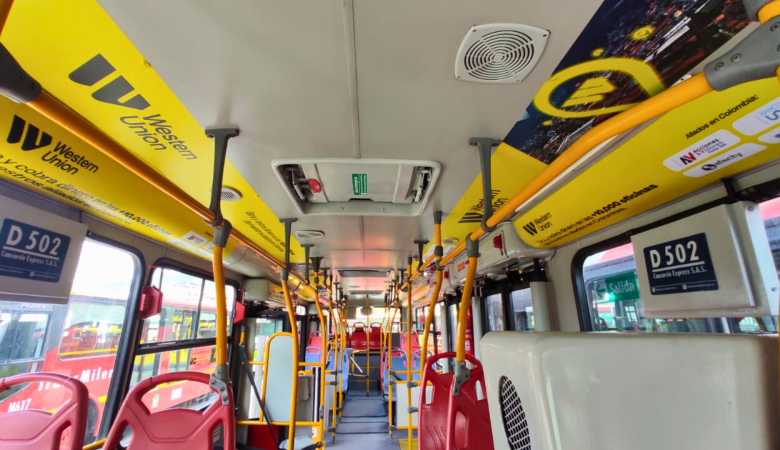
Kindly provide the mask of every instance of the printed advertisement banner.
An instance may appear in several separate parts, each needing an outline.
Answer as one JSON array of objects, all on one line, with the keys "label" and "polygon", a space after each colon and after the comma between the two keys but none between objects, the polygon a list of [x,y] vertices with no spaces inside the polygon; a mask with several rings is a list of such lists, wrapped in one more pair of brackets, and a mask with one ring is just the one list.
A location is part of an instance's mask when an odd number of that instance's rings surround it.
[{"label": "printed advertisement banner", "polygon": [[[214,143],[128,39],[94,0],[67,2],[52,0],[34,0],[15,3],[2,37],[3,42],[24,68],[41,83],[43,87],[157,171],[168,178],[201,203],[209,204],[214,150]],[[119,201],[145,203],[143,220],[167,230],[165,234],[146,225],[130,227],[134,231],[144,230],[143,234],[192,253],[191,243],[197,246],[195,253],[205,257],[200,251],[210,240],[210,228],[202,223],[180,230],[178,224],[183,221],[178,207],[168,208],[162,194],[153,191],[141,193],[142,188],[125,174],[109,176],[120,170],[113,162],[100,158],[99,152],[69,137],[60,144],[73,147],[72,153],[63,153],[56,141],[66,138],[61,131],[50,126],[42,129],[57,138],[50,145],[40,140],[41,149],[34,153],[57,152],[47,160],[36,161],[34,168],[87,195],[105,200],[115,196],[114,206]],[[229,161],[225,167],[224,184],[245,194],[239,202],[223,204],[224,214],[237,229],[277,258],[284,259],[284,226]],[[12,131],[13,114],[37,124],[43,123],[26,109],[13,113],[1,111],[9,117],[0,120],[6,133],[19,132],[19,126]],[[3,148],[6,157],[19,160],[24,149],[10,145]],[[290,252],[299,259],[303,252],[294,240]],[[138,205],[127,209],[136,214],[142,206]]]}]

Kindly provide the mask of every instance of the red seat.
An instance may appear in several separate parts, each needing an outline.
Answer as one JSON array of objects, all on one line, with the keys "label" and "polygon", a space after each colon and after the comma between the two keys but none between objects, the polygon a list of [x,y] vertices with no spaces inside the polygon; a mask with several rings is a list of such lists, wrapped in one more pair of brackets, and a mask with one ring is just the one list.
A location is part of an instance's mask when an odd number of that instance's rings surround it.
[{"label": "red seat", "polygon": [[382,335],[381,324],[377,323],[372,323],[369,330],[368,338],[368,342],[369,350],[381,350],[382,346]]},{"label": "red seat", "polygon": [[[421,386],[432,385],[431,403],[426,403],[426,389],[420,389],[419,408],[419,434],[418,449],[433,450],[469,450],[494,448],[488,405],[486,398],[484,373],[480,362],[472,356],[466,354],[466,360],[475,366],[470,370],[470,378],[460,386],[460,395],[452,396],[454,373],[450,372],[439,374],[432,367],[438,360],[446,358],[455,358],[456,352],[447,352],[426,359]],[[478,400],[476,383],[479,382],[482,400]]]},{"label": "red seat", "polygon": [[[38,450],[51,449],[80,450],[84,445],[84,436],[87,431],[87,413],[89,406],[89,393],[83,383],[76,379],[53,373],[27,373],[6,378],[0,379],[0,393],[20,384],[33,383],[55,383],[69,390],[72,395],[68,401],[53,413],[31,409],[0,414],[0,450],[25,450],[23,449]],[[70,428],[69,436],[63,432]],[[59,446],[65,444],[64,448]]]},{"label": "red seat", "polygon": [[[417,332],[413,329],[411,336],[412,341],[411,346],[413,352],[416,350],[421,348],[419,336]],[[400,341],[400,348],[406,351],[407,345],[408,331],[401,332]]]},{"label": "red seat", "polygon": [[317,330],[310,332],[308,340],[307,347],[321,347],[322,343],[322,332],[318,330]]},{"label": "red seat", "polygon": [[[0,394],[16,385],[38,382],[55,383],[71,391],[71,398],[54,413],[38,410],[24,410],[7,413],[0,415],[0,450],[22,450],[26,449],[35,450],[56,449],[80,450],[84,444],[88,411],[88,391],[85,385],[76,379],[53,373],[28,373],[0,379]],[[63,439],[64,431],[69,428],[69,434]],[[60,447],[67,442],[66,446]]]},{"label": "red seat", "polygon": [[351,339],[351,343],[350,348],[357,350],[366,350],[368,347],[368,336],[364,327],[355,327],[352,332]]},{"label": "red seat", "polygon": [[219,398],[203,412],[187,409],[169,409],[151,414],[142,401],[142,396],[160,384],[181,381],[195,382],[209,385],[209,375],[196,372],[172,372],[143,380],[133,387],[128,394],[109,433],[103,450],[116,450],[125,430],[129,426],[132,430],[132,437],[127,450],[209,450],[213,449],[213,436],[217,427],[221,424],[224,436],[224,449],[235,449],[235,427],[232,391],[229,390],[229,405],[223,405]]}]

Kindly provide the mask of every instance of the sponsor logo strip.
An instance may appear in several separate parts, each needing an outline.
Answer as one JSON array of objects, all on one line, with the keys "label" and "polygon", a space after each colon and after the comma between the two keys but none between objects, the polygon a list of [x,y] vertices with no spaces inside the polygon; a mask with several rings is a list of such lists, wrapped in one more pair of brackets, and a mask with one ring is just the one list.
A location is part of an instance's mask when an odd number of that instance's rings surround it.
[{"label": "sponsor logo strip", "polygon": [[748,157],[765,150],[766,146],[751,143],[747,143],[714,158],[704,163],[685,172],[684,175],[691,177],[701,177],[740,161]]}]

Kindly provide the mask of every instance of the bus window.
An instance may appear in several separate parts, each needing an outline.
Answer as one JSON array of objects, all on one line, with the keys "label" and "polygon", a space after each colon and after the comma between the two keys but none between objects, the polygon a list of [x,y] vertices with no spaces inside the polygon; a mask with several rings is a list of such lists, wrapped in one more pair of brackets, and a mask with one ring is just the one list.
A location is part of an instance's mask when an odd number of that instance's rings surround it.
[{"label": "bus window", "polygon": [[531,288],[528,288],[512,291],[510,297],[511,300],[510,305],[512,313],[512,326],[514,331],[532,331],[535,329],[533,312],[533,306],[531,298]]},{"label": "bus window", "polygon": [[[151,283],[163,292],[163,302],[161,312],[144,321],[140,346],[135,359],[131,381],[132,386],[144,379],[169,372],[192,371],[212,373],[216,362],[216,290],[212,281],[167,267],[158,267],[152,272]],[[207,386],[189,382],[183,382],[167,386],[158,386],[143,397],[144,404],[153,412],[171,408],[202,409],[216,399]],[[234,286],[226,285],[226,294],[228,314],[227,332],[230,333],[237,292]],[[165,350],[165,346],[176,346],[176,349]]]},{"label": "bus window", "polygon": [[502,331],[506,330],[502,298],[501,292],[496,294],[490,295],[485,298],[485,307],[487,319],[487,331]]},{"label": "bus window", "polygon": [[[78,379],[85,384],[89,392],[89,404],[86,443],[96,440],[114,368],[115,355],[121,334],[128,300],[131,294],[133,281],[141,274],[136,272],[136,262],[132,254],[123,250],[88,239],[83,245],[68,304],[59,305],[5,301],[0,297],[0,377],[33,372],[53,372]],[[29,409],[54,411],[69,398],[69,392],[58,386],[43,383],[32,386],[20,386],[4,392],[0,397],[0,413]]]},{"label": "bus window", "polygon": [[[213,281],[207,280],[205,282],[197,333],[198,338],[216,337],[216,291]],[[227,332],[229,335],[233,320],[234,308],[235,302],[230,299],[235,299],[236,295],[235,287],[226,284],[226,293],[228,314],[227,327]]]},{"label": "bus window", "polygon": [[[586,297],[581,299],[583,309],[588,311],[593,331],[683,333],[776,333],[778,329],[777,317],[753,318],[749,317],[743,318],[651,319],[645,318],[637,278],[632,243],[627,243],[588,255],[580,268]],[[775,263],[780,274],[780,198],[759,204]]]}]

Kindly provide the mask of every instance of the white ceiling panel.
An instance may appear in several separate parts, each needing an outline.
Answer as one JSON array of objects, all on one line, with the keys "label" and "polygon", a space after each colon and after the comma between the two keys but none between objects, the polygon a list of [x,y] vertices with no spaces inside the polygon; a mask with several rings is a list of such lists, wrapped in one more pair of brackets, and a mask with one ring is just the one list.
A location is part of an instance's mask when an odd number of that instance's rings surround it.
[{"label": "white ceiling panel", "polygon": [[[231,141],[227,156],[278,217],[299,217],[293,229],[312,229],[326,232],[311,254],[327,256],[323,266],[342,268],[377,267],[405,267],[407,257],[416,251],[412,240],[433,235],[432,210],[450,211],[479,172],[477,152],[466,143],[470,136],[504,137],[600,5],[602,0],[551,1],[511,0],[409,0],[375,1],[326,0],[302,3],[247,0],[196,0],[138,1],[98,0],[203,128],[236,124],[242,135]],[[270,168],[273,159],[305,157],[426,159],[441,162],[444,168],[424,214],[415,217],[300,216]],[[551,30],[547,48],[535,70],[521,83],[501,85],[471,83],[455,80],[453,73],[458,46],[471,25],[497,22],[522,23]]]}]

